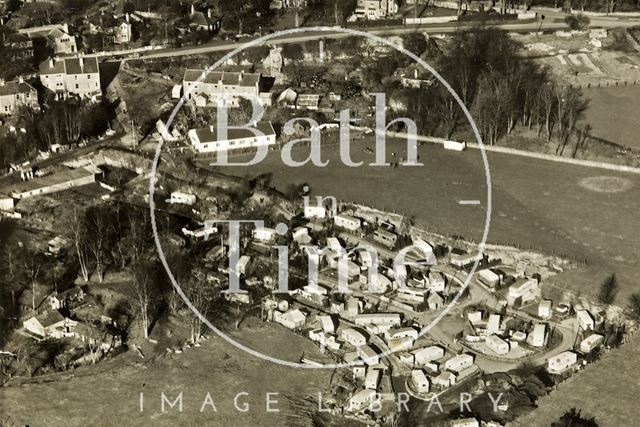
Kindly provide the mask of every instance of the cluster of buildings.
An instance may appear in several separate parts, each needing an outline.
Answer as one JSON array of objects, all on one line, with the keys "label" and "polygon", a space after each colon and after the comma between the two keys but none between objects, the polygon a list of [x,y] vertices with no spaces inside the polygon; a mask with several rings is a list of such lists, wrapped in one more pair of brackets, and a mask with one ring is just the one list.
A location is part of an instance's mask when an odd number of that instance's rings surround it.
[{"label": "cluster of buildings", "polygon": [[56,55],[74,54],[78,52],[76,37],[69,33],[68,25],[65,23],[19,29],[17,33],[28,37],[31,41],[30,45],[23,36],[22,40],[26,49],[33,48],[33,42],[43,41],[47,45],[51,47]]},{"label": "cluster of buildings", "polygon": [[358,0],[354,15],[356,19],[377,20],[391,17],[398,13],[398,4],[396,0]]},{"label": "cluster of buildings", "polygon": [[83,307],[83,304],[87,305],[85,300],[86,296],[82,288],[75,286],[63,292],[52,292],[39,302],[34,310],[29,310],[27,315],[22,317],[22,326],[24,334],[38,341],[54,339],[69,339],[76,343],[78,347],[82,347],[86,344],[93,346],[102,356],[115,347],[119,347],[122,343],[120,334],[115,330],[115,322],[107,316],[101,315],[99,319],[100,326],[86,324],[78,320],[73,320],[69,314]]},{"label": "cluster of buildings", "polygon": [[507,329],[506,322],[502,315],[494,313],[487,313],[477,310],[467,313],[467,318],[471,326],[473,333],[465,335],[465,341],[471,344],[484,343],[485,353],[495,356],[504,356],[525,343],[534,348],[542,348],[547,343],[548,335],[548,326],[544,323],[533,323],[530,328],[525,330],[519,330]]},{"label": "cluster of buildings", "polygon": [[85,19],[83,25],[87,29],[83,33],[83,38],[86,38],[86,35],[98,35],[102,38],[105,38],[104,43],[112,43],[118,45],[127,44],[131,42],[133,38],[133,21],[135,18],[128,13],[119,16],[115,15],[107,14],[103,12],[97,16]]}]

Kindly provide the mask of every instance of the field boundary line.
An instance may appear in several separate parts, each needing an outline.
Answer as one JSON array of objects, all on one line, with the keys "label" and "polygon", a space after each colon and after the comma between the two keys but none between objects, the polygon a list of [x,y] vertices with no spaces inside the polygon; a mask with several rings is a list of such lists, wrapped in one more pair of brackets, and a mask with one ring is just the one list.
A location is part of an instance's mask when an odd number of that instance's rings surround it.
[{"label": "field boundary line", "polygon": [[[486,152],[491,152],[514,155],[544,160],[581,166],[636,174],[640,174],[640,168],[635,167],[604,162],[561,157],[547,154],[533,152],[504,147],[489,146],[485,145],[482,147]],[[445,138],[433,137],[418,135],[415,137],[419,141],[434,143],[444,145]],[[403,133],[387,131],[386,134],[391,137],[402,138],[406,138],[407,134]],[[466,147],[479,150],[481,147],[476,143],[467,143]]]}]

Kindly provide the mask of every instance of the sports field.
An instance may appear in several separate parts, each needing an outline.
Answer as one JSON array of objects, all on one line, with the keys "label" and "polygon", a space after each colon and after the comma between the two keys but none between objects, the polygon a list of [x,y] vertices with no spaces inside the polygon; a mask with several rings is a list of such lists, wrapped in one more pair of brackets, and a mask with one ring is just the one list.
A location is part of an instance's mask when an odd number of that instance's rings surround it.
[{"label": "sports field", "polygon": [[[636,261],[640,256],[640,240],[636,238],[640,225],[640,176],[502,154],[492,153],[488,155],[492,180],[493,202],[488,242],[515,245],[587,261],[589,270],[586,280],[593,283],[568,283],[575,289],[586,294],[595,288],[606,274],[616,272],[625,291],[632,291],[640,270]],[[238,167],[225,169],[238,175],[249,175],[272,172],[275,185],[283,190],[289,184],[309,183],[314,195],[332,195],[341,200],[358,202],[413,215],[418,223],[442,234],[458,235],[477,241],[481,238],[486,214],[485,170],[478,150],[468,150],[462,153],[446,151],[440,146],[426,144],[419,148],[420,159],[425,165],[421,167],[347,167],[339,161],[337,146],[327,147],[322,157],[330,163],[324,168],[306,165],[297,169],[284,165],[279,152],[271,152],[263,162],[250,168]],[[365,153],[363,145],[353,145],[352,159],[372,162],[373,154]],[[388,152],[403,153],[404,141],[388,141]],[[460,205],[459,200],[481,200],[481,205]],[[296,151],[299,160],[308,153],[307,149]]]}]

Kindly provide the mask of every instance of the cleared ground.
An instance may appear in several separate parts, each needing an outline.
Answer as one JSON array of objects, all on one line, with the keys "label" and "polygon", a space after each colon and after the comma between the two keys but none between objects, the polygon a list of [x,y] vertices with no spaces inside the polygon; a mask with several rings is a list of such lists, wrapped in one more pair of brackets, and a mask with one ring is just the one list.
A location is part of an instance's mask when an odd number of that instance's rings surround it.
[{"label": "cleared ground", "polygon": [[586,122],[590,123],[593,128],[593,135],[626,147],[640,149],[640,125],[637,114],[640,109],[640,85],[629,86],[583,89],[585,95],[590,101],[589,107],[586,113]]},{"label": "cleared ground", "polygon": [[[193,347],[180,354],[176,354],[153,360],[142,360],[132,351],[114,360],[102,362],[98,365],[84,367],[64,374],[40,378],[39,382],[20,386],[17,382],[0,389],[0,415],[9,415],[12,425],[51,426],[131,426],[154,425],[171,426],[184,425],[308,425],[304,412],[309,406],[304,399],[311,398],[317,409],[318,392],[328,392],[331,370],[307,370],[290,368],[259,360],[225,343],[211,332],[211,338],[198,348]],[[273,355],[297,362],[302,353],[316,360],[322,360],[316,348],[310,341],[279,326],[263,325],[238,333],[245,344]],[[183,413],[165,406],[166,412],[161,412],[161,395],[163,391],[171,402],[183,391]],[[280,412],[267,413],[266,408],[266,393],[280,393],[271,399],[279,402],[273,405]],[[211,393],[217,412],[210,405],[200,412],[207,391]],[[239,412],[234,406],[234,397],[243,391],[249,394],[238,397],[238,406],[249,405],[248,412]],[[145,396],[144,411],[140,412],[140,392]]]},{"label": "cleared ground", "polygon": [[[594,290],[605,275],[614,272],[620,277],[624,293],[633,291],[639,271],[636,261],[640,256],[640,243],[634,234],[640,227],[640,176],[501,154],[488,154],[492,179],[493,204],[488,242],[513,245],[587,261],[589,274],[578,279],[567,277],[569,287],[584,293]],[[459,235],[476,242],[481,238],[487,207],[484,168],[478,151],[472,149],[462,153],[444,151],[440,146],[427,144],[419,148],[420,159],[426,166],[409,168],[347,167],[339,161],[335,146],[327,147],[322,157],[330,163],[324,169],[308,165],[298,168],[284,166],[279,152],[272,152],[261,164],[247,168],[225,168],[227,172],[244,175],[272,172],[275,185],[283,189],[289,184],[309,183],[314,195],[332,195],[341,200],[358,202],[413,215],[418,223],[442,234]],[[593,177],[612,177],[596,179],[595,183],[625,182],[623,191],[595,191],[588,186],[594,185]],[[352,159],[372,161],[374,155],[365,153],[363,143],[352,146]],[[403,153],[402,141],[388,141],[388,152]],[[460,205],[459,200],[481,200],[481,205]],[[296,153],[299,159],[308,152],[301,149]]]}]

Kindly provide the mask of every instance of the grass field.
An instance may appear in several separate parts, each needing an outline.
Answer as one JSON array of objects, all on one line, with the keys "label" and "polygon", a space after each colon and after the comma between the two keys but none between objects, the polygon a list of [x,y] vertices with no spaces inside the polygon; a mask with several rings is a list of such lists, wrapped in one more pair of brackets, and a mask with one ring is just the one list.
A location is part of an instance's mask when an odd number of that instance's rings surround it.
[{"label": "grass field", "polygon": [[640,408],[635,402],[640,392],[640,386],[637,380],[637,356],[640,349],[640,341],[635,336],[633,341],[614,351],[607,354],[597,363],[590,365],[583,371],[575,375],[565,382],[560,384],[557,389],[538,401],[538,409],[517,420],[515,426],[548,426],[559,419],[566,412],[574,408],[581,411],[581,415],[586,418],[594,418],[598,426],[605,427],[620,427],[637,425],[637,420],[640,415]]},{"label": "grass field", "polygon": [[[586,293],[596,288],[602,278],[611,271],[617,273],[625,291],[633,291],[639,271],[636,261],[640,256],[640,242],[633,233],[640,228],[640,176],[501,154],[488,154],[492,179],[493,205],[488,242],[513,245],[588,261],[590,272],[587,278],[593,283],[569,283],[574,289]],[[418,223],[440,233],[461,235],[467,239],[478,241],[482,234],[486,212],[485,173],[478,150],[470,150],[460,153],[444,151],[440,146],[426,144],[418,149],[424,167],[377,168],[366,166],[357,168],[345,167],[339,160],[336,147],[329,147],[323,155],[331,163],[323,168],[306,165],[300,168],[292,168],[284,165],[278,152],[272,152],[266,160],[250,169],[238,167],[226,171],[240,175],[272,172],[275,185],[282,189],[290,183],[309,183],[314,195],[333,195],[339,200],[358,202],[413,215]],[[594,191],[593,183],[625,182],[623,191],[613,192]],[[373,155],[365,153],[361,144],[352,147],[352,159],[372,161]],[[388,141],[388,150],[402,153],[401,141]],[[459,205],[459,200],[481,200],[481,205]],[[594,179],[603,176],[617,179]],[[301,158],[306,151],[297,154]]]},{"label": "grass field", "polygon": [[586,122],[590,123],[593,128],[593,135],[629,148],[640,149],[640,125],[636,112],[640,110],[640,85],[629,86],[583,89],[586,96],[590,101],[586,116]]},{"label": "grass field", "polygon": [[[305,418],[295,415],[303,413],[298,406],[306,398],[312,399],[317,409],[318,391],[327,392],[331,374],[330,370],[310,370],[294,369],[259,360],[227,344],[211,332],[208,336],[213,336],[200,347],[187,349],[184,353],[143,360],[132,351],[115,359],[65,373],[40,379],[39,383],[20,385],[16,382],[0,389],[0,414],[9,415],[14,425],[46,426],[116,426],[161,425],[165,426],[190,425],[307,425]],[[278,325],[261,324],[237,333],[244,342],[271,355],[294,361],[303,353],[317,360],[323,360],[317,349],[309,340],[294,334]],[[172,400],[183,391],[183,413],[175,408],[162,413],[160,402],[162,391]],[[265,399],[266,393],[280,393],[275,399],[280,412],[267,413]],[[242,391],[249,394],[238,398],[239,406],[246,402],[250,405],[248,412],[238,412],[234,406],[234,397]],[[201,414],[200,409],[208,391],[211,393],[217,412],[209,406]],[[140,412],[139,395],[142,391],[145,396],[145,410]]]}]

